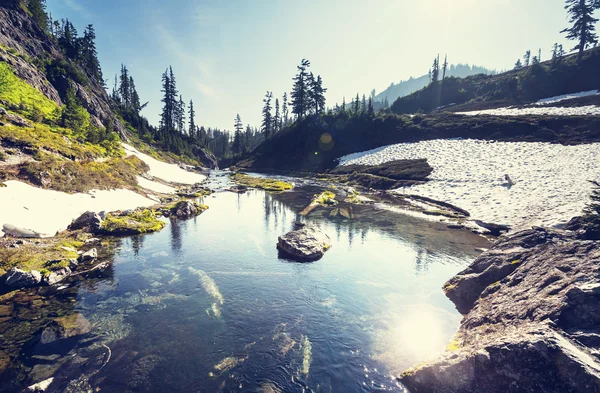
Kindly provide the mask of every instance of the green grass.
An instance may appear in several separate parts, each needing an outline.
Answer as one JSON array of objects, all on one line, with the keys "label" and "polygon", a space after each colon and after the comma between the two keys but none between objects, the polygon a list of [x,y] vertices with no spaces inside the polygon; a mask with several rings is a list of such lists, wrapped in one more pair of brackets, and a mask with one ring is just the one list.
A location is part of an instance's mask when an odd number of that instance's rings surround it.
[{"label": "green grass", "polygon": [[331,191],[328,190],[323,192],[320,194],[314,196],[313,202],[314,204],[327,205],[335,204],[336,202],[335,197],[337,196]]},{"label": "green grass", "polygon": [[266,178],[262,178],[254,177],[239,173],[231,176],[234,181],[238,184],[243,186],[262,189],[268,191],[272,191],[279,192],[293,189],[293,185],[290,183],[272,179]]},{"label": "green grass", "polygon": [[13,72],[10,66],[6,63],[0,61],[0,99],[19,108],[24,115],[29,118],[36,117],[37,113],[41,114],[45,118],[56,122],[60,116],[60,109],[56,103],[49,99],[36,89],[16,76]]},{"label": "green grass", "polygon": [[109,235],[120,236],[148,233],[159,231],[167,224],[157,218],[155,212],[149,209],[144,209],[142,210],[137,210],[127,215],[121,216],[109,214],[104,221],[101,229]]}]

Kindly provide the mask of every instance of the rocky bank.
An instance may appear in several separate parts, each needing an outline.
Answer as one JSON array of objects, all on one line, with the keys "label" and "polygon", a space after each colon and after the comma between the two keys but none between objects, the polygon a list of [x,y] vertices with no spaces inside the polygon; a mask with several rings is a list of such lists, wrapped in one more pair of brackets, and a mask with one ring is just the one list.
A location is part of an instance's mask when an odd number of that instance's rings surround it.
[{"label": "rocky bank", "polygon": [[580,239],[575,232],[535,228],[501,237],[495,246],[483,254],[468,268],[447,282],[444,287],[446,294],[464,315],[458,333],[441,358],[407,371],[398,379],[414,393],[428,392],[447,393],[484,392],[488,393],[525,392],[563,393],[572,392],[600,392],[600,242]]}]

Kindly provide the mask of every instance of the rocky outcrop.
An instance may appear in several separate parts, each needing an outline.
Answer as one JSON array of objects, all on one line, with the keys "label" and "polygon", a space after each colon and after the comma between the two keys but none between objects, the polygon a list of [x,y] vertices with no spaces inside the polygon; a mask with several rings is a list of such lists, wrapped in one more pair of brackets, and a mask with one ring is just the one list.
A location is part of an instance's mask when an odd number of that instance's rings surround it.
[{"label": "rocky outcrop", "polygon": [[10,288],[15,288],[32,287],[40,284],[42,280],[41,274],[37,271],[33,271],[27,272],[17,268],[13,268],[7,272],[5,276],[5,285]]},{"label": "rocky outcrop", "polygon": [[207,206],[195,203],[189,200],[183,200],[176,203],[171,209],[166,212],[168,216],[172,217],[176,217],[180,219],[186,219],[190,218],[195,217],[207,210]]},{"label": "rocky outcrop", "polygon": [[[4,0],[0,2],[0,45],[10,50],[0,48],[0,61],[8,63],[18,77],[24,80],[59,105],[63,104],[61,97],[65,96],[68,87],[73,87],[84,108],[90,113],[92,119],[98,126],[111,122],[114,128],[123,138],[127,140],[127,131],[123,124],[111,111],[108,94],[101,85],[102,81],[98,81],[84,73],[79,67],[67,61],[53,42],[20,7],[14,7],[14,1]],[[70,83],[62,73],[65,71],[78,74],[76,78],[71,77]],[[36,66],[43,61],[47,62],[45,71]],[[53,68],[61,71],[53,73]]]},{"label": "rocky outcrop", "polygon": [[89,211],[84,213],[70,224],[68,228],[70,230],[75,230],[86,229],[93,233],[96,233],[100,231],[103,221],[99,214]]},{"label": "rocky outcrop", "polygon": [[331,247],[331,242],[329,236],[324,233],[319,229],[313,226],[307,226],[300,229],[295,230],[279,237],[277,247],[284,257],[299,261],[315,261],[323,257],[324,253]]},{"label": "rocky outcrop", "polygon": [[444,290],[464,316],[457,336],[447,351],[440,359],[405,372],[399,379],[412,393],[429,392],[484,392],[488,393],[525,392],[563,393],[568,392],[600,392],[600,242],[578,239],[574,232],[536,228],[502,237],[495,246],[483,254],[468,268],[446,283]]},{"label": "rocky outcrop", "polygon": [[92,249],[80,255],[79,260],[79,262],[84,263],[94,261],[98,256],[96,248],[92,248]]}]

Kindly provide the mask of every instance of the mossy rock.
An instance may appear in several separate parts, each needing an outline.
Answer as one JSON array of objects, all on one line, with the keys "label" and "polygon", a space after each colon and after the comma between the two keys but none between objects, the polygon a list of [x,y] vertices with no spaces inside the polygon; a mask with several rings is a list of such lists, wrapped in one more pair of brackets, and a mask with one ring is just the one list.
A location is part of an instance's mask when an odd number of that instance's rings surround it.
[{"label": "mossy rock", "polygon": [[293,185],[291,183],[273,179],[265,178],[254,177],[244,174],[238,173],[231,176],[232,180],[233,180],[239,185],[255,188],[262,189],[266,191],[280,192],[289,190],[293,189]]},{"label": "mossy rock", "polygon": [[106,234],[114,236],[127,236],[154,232],[159,231],[167,224],[157,218],[155,212],[149,209],[142,209],[123,215],[119,215],[109,214],[103,222],[101,228],[102,231]]}]

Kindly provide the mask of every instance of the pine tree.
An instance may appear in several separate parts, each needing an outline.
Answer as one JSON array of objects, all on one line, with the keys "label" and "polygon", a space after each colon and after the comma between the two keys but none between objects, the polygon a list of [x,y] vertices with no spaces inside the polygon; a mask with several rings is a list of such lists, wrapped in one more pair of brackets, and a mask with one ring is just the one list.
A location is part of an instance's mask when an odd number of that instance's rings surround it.
[{"label": "pine tree", "polygon": [[584,50],[593,45],[598,44],[598,37],[595,32],[595,24],[598,20],[592,16],[595,9],[600,8],[599,0],[566,0],[565,8],[570,18],[569,20],[572,26],[561,31],[561,33],[567,33],[567,38],[578,42],[572,50],[578,50],[578,62],[582,59]]},{"label": "pine tree", "polygon": [[431,72],[431,81],[434,83],[438,81],[439,79],[439,54],[438,57],[435,58],[434,61]]},{"label": "pine tree", "polygon": [[142,108],[141,109],[141,104],[139,95],[136,89],[133,77],[130,76],[129,81],[130,98],[131,102],[131,108],[134,112],[137,116],[138,115]]},{"label": "pine tree", "polygon": [[371,118],[374,114],[373,99],[372,97],[369,97],[368,102],[368,106],[367,113]]},{"label": "pine tree", "polygon": [[447,68],[448,66],[447,58],[447,54],[446,53],[445,58],[443,65],[443,70],[442,83],[445,80]]},{"label": "pine tree", "polygon": [[538,56],[534,56],[532,59],[531,63],[532,65],[536,65],[540,64],[540,60]]},{"label": "pine tree", "polygon": [[264,99],[263,98],[264,106],[262,112],[263,119],[262,120],[261,128],[265,138],[265,140],[272,136],[272,112],[271,114],[272,106],[271,108],[272,92],[267,92]]},{"label": "pine tree", "polygon": [[114,84],[112,92],[111,97],[114,101],[116,103],[119,105],[121,104],[121,101],[119,93],[118,84],[118,77],[115,73],[115,77]]},{"label": "pine tree", "polygon": [[188,132],[190,136],[193,136],[193,133],[196,132],[195,115],[195,111],[193,106],[193,102],[194,101],[190,100],[189,107],[189,129],[188,127],[189,132]]},{"label": "pine tree", "polygon": [[345,113],[346,111],[346,104],[345,97],[344,95],[343,100],[340,110],[341,113]]},{"label": "pine tree", "polygon": [[131,97],[130,80],[127,67],[122,64],[121,69],[120,84],[119,91],[122,103],[126,108],[131,108]]},{"label": "pine tree", "polygon": [[360,112],[360,100],[358,92],[355,99],[353,102],[352,112],[354,116],[357,116]]},{"label": "pine tree", "polygon": [[278,132],[280,129],[280,118],[281,120],[279,101],[277,98],[275,101],[275,114],[273,120],[273,126],[272,126],[274,134]]},{"label": "pine tree", "polygon": [[523,58],[524,58],[524,66],[527,67],[530,65],[531,55],[531,51],[529,50],[527,50]]},{"label": "pine tree", "polygon": [[288,125],[289,117],[288,119],[289,114],[288,103],[288,99],[287,92],[284,92],[283,96],[282,113],[282,128]]},{"label": "pine tree", "polygon": [[312,97],[314,108],[315,114],[318,115],[322,114],[325,109],[326,101],[324,93],[328,90],[322,86],[322,79],[320,75],[318,75],[315,81],[313,77],[313,84],[311,89],[312,93]]},{"label": "pine tree", "polygon": [[367,103],[366,96],[367,95],[363,94],[361,102],[361,107],[360,111],[362,115],[363,114],[367,113]]},{"label": "pine tree", "polygon": [[310,66],[310,61],[303,59],[300,66],[298,66],[298,74],[293,78],[294,84],[291,96],[292,113],[296,114],[299,119],[303,118],[309,108],[308,85],[308,75],[307,70]]},{"label": "pine tree", "polygon": [[84,31],[84,36],[81,42],[81,58],[83,67],[85,68],[88,74],[95,78],[98,82],[103,83],[103,78],[100,63],[97,56],[97,51],[95,43],[96,35],[93,25],[89,24]]},{"label": "pine tree", "polygon": [[253,141],[253,133],[252,129],[249,124],[247,126],[244,134],[243,153],[246,153],[252,150],[254,146]]},{"label": "pine tree", "polygon": [[521,59],[518,59],[516,63],[515,62],[515,66],[514,69],[517,70],[522,68],[523,67],[521,61]]},{"label": "pine tree", "polygon": [[46,13],[46,7],[45,0],[29,0],[27,7],[31,14],[35,22],[40,28],[46,32],[48,32],[48,16]]},{"label": "pine tree", "polygon": [[238,155],[242,153],[244,149],[243,148],[243,137],[242,133],[243,129],[243,124],[241,118],[239,114],[236,115],[234,126],[234,137],[232,145],[232,151],[234,155]]},{"label": "pine tree", "polygon": [[177,104],[177,124],[178,130],[181,134],[185,134],[185,103],[183,100],[182,96],[180,94],[179,101]]},{"label": "pine tree", "polygon": [[163,97],[160,102],[163,102],[163,109],[161,115],[160,126],[161,138],[163,141],[167,139],[169,134],[173,133],[173,102],[172,85],[169,73],[169,68],[162,74],[162,89]]}]

